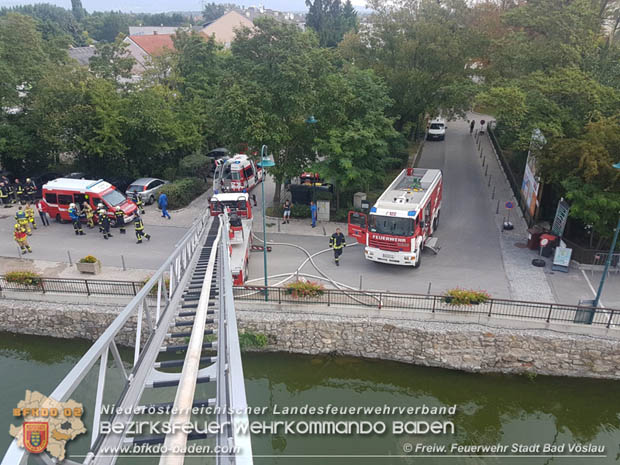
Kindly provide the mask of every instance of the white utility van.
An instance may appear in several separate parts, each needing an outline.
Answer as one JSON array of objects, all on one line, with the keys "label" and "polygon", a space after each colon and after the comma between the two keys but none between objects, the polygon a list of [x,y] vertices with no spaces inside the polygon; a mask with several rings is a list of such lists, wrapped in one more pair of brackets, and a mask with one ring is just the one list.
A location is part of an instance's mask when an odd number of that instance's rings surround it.
[{"label": "white utility van", "polygon": [[437,117],[430,121],[427,130],[427,140],[444,140],[447,128],[445,119],[441,118],[442,117]]}]

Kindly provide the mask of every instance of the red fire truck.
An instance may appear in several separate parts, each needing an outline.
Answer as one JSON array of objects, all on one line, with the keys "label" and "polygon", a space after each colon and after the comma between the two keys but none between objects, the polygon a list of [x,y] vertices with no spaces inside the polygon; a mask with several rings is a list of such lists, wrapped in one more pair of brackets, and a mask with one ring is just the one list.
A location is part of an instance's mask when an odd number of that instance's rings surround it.
[{"label": "red fire truck", "polygon": [[252,212],[248,193],[220,193],[212,196],[209,205],[211,216],[217,216],[226,211],[229,216],[229,237],[231,246],[230,251],[230,266],[234,281],[234,285],[243,285],[248,276],[248,264],[252,241]]},{"label": "red fire truck", "polygon": [[255,161],[244,154],[237,154],[232,157],[233,158],[218,160],[214,175],[214,185],[215,189],[221,192],[248,192],[256,186],[262,179],[262,168],[256,165]]},{"label": "red fire truck", "polygon": [[407,168],[399,174],[370,210],[369,215],[357,212],[349,212],[348,225],[348,235],[356,238],[359,243],[365,245],[365,257],[370,260],[384,263],[419,267],[421,262],[421,251],[426,246],[434,247],[428,242],[437,240],[429,238],[437,228],[442,200],[442,174],[440,170],[433,169]]}]

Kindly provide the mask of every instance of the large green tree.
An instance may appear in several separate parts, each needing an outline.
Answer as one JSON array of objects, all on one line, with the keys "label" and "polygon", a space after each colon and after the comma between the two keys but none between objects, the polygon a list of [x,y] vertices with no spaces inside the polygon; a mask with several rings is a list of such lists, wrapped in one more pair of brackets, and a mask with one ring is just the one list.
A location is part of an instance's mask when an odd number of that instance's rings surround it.
[{"label": "large green tree", "polygon": [[328,47],[335,47],[341,42],[345,34],[349,32],[357,29],[357,14],[350,0],[346,0],[344,4],[339,0],[306,0],[306,6],[308,6],[308,12],[306,15],[306,25],[317,32],[321,46]]}]

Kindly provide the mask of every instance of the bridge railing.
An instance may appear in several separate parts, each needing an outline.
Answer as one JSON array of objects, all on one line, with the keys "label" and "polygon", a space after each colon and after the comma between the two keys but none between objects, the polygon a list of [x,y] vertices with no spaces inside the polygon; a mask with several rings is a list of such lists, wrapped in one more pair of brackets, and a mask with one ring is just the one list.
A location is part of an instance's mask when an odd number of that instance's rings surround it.
[{"label": "bridge railing", "polygon": [[[54,390],[49,397],[59,402],[66,402],[95,365],[99,364],[99,370],[93,416],[91,445],[95,443],[99,427],[101,407],[104,395],[106,374],[110,352],[127,382],[130,375],[126,370],[115,341],[117,335],[131,318],[136,318],[135,344],[133,366],[135,367],[141,355],[142,327],[145,320],[150,336],[155,330],[162,314],[176,290],[192,258],[210,218],[208,210],[197,219],[175,248],[174,252],[145,284],[137,288],[134,283],[115,284],[116,289],[134,292],[135,296]],[[17,440],[13,440],[0,465],[26,465],[29,453],[18,445]],[[84,294],[90,292],[90,288],[78,288],[72,280],[64,280],[65,290],[80,291]],[[22,285],[22,290],[38,290],[35,285]],[[111,288],[93,286],[93,290],[109,292]],[[50,277],[41,282],[49,284]],[[47,457],[43,463],[52,463]],[[72,288],[67,281],[72,283]]]},{"label": "bridge railing", "polygon": [[[270,302],[335,306],[345,307],[347,306],[405,310],[433,313],[443,313],[473,315],[483,315],[489,317],[501,317],[525,320],[535,320],[550,323],[576,323],[616,329],[620,329],[620,310],[605,308],[594,309],[581,306],[490,298],[484,303],[465,305],[456,305],[449,297],[438,295],[409,294],[375,291],[364,291],[325,289],[312,296],[303,297],[293,293],[291,289],[283,287],[268,287],[268,294]],[[260,286],[235,287],[235,301],[265,301],[264,287]]]}]

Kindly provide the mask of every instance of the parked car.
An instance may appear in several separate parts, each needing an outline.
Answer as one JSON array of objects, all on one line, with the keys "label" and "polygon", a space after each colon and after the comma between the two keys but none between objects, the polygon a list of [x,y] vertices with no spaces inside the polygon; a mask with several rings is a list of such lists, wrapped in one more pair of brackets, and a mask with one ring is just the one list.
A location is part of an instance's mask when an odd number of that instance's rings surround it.
[{"label": "parked car", "polygon": [[216,148],[207,153],[206,156],[212,160],[209,174],[213,176],[216,166],[216,161],[220,159],[228,159],[230,155],[229,149],[224,148]]},{"label": "parked car", "polygon": [[427,132],[427,140],[444,140],[445,138],[447,128],[445,119],[439,117],[430,121]]},{"label": "parked car", "polygon": [[133,195],[135,194],[139,195],[143,202],[147,204],[151,204],[154,203],[157,196],[157,192],[161,187],[170,182],[155,178],[140,178],[131,183],[131,184],[126,191],[127,198],[133,199]]},{"label": "parked car", "polygon": [[128,188],[132,183],[133,178],[121,175],[105,177],[103,179],[113,185],[121,192],[126,192]]},{"label": "parked car", "polygon": [[43,185],[55,179],[62,177],[62,175],[58,173],[52,172],[46,172],[38,174],[31,177],[31,179],[37,187],[37,191],[35,197],[40,199],[42,196],[42,191]]}]

